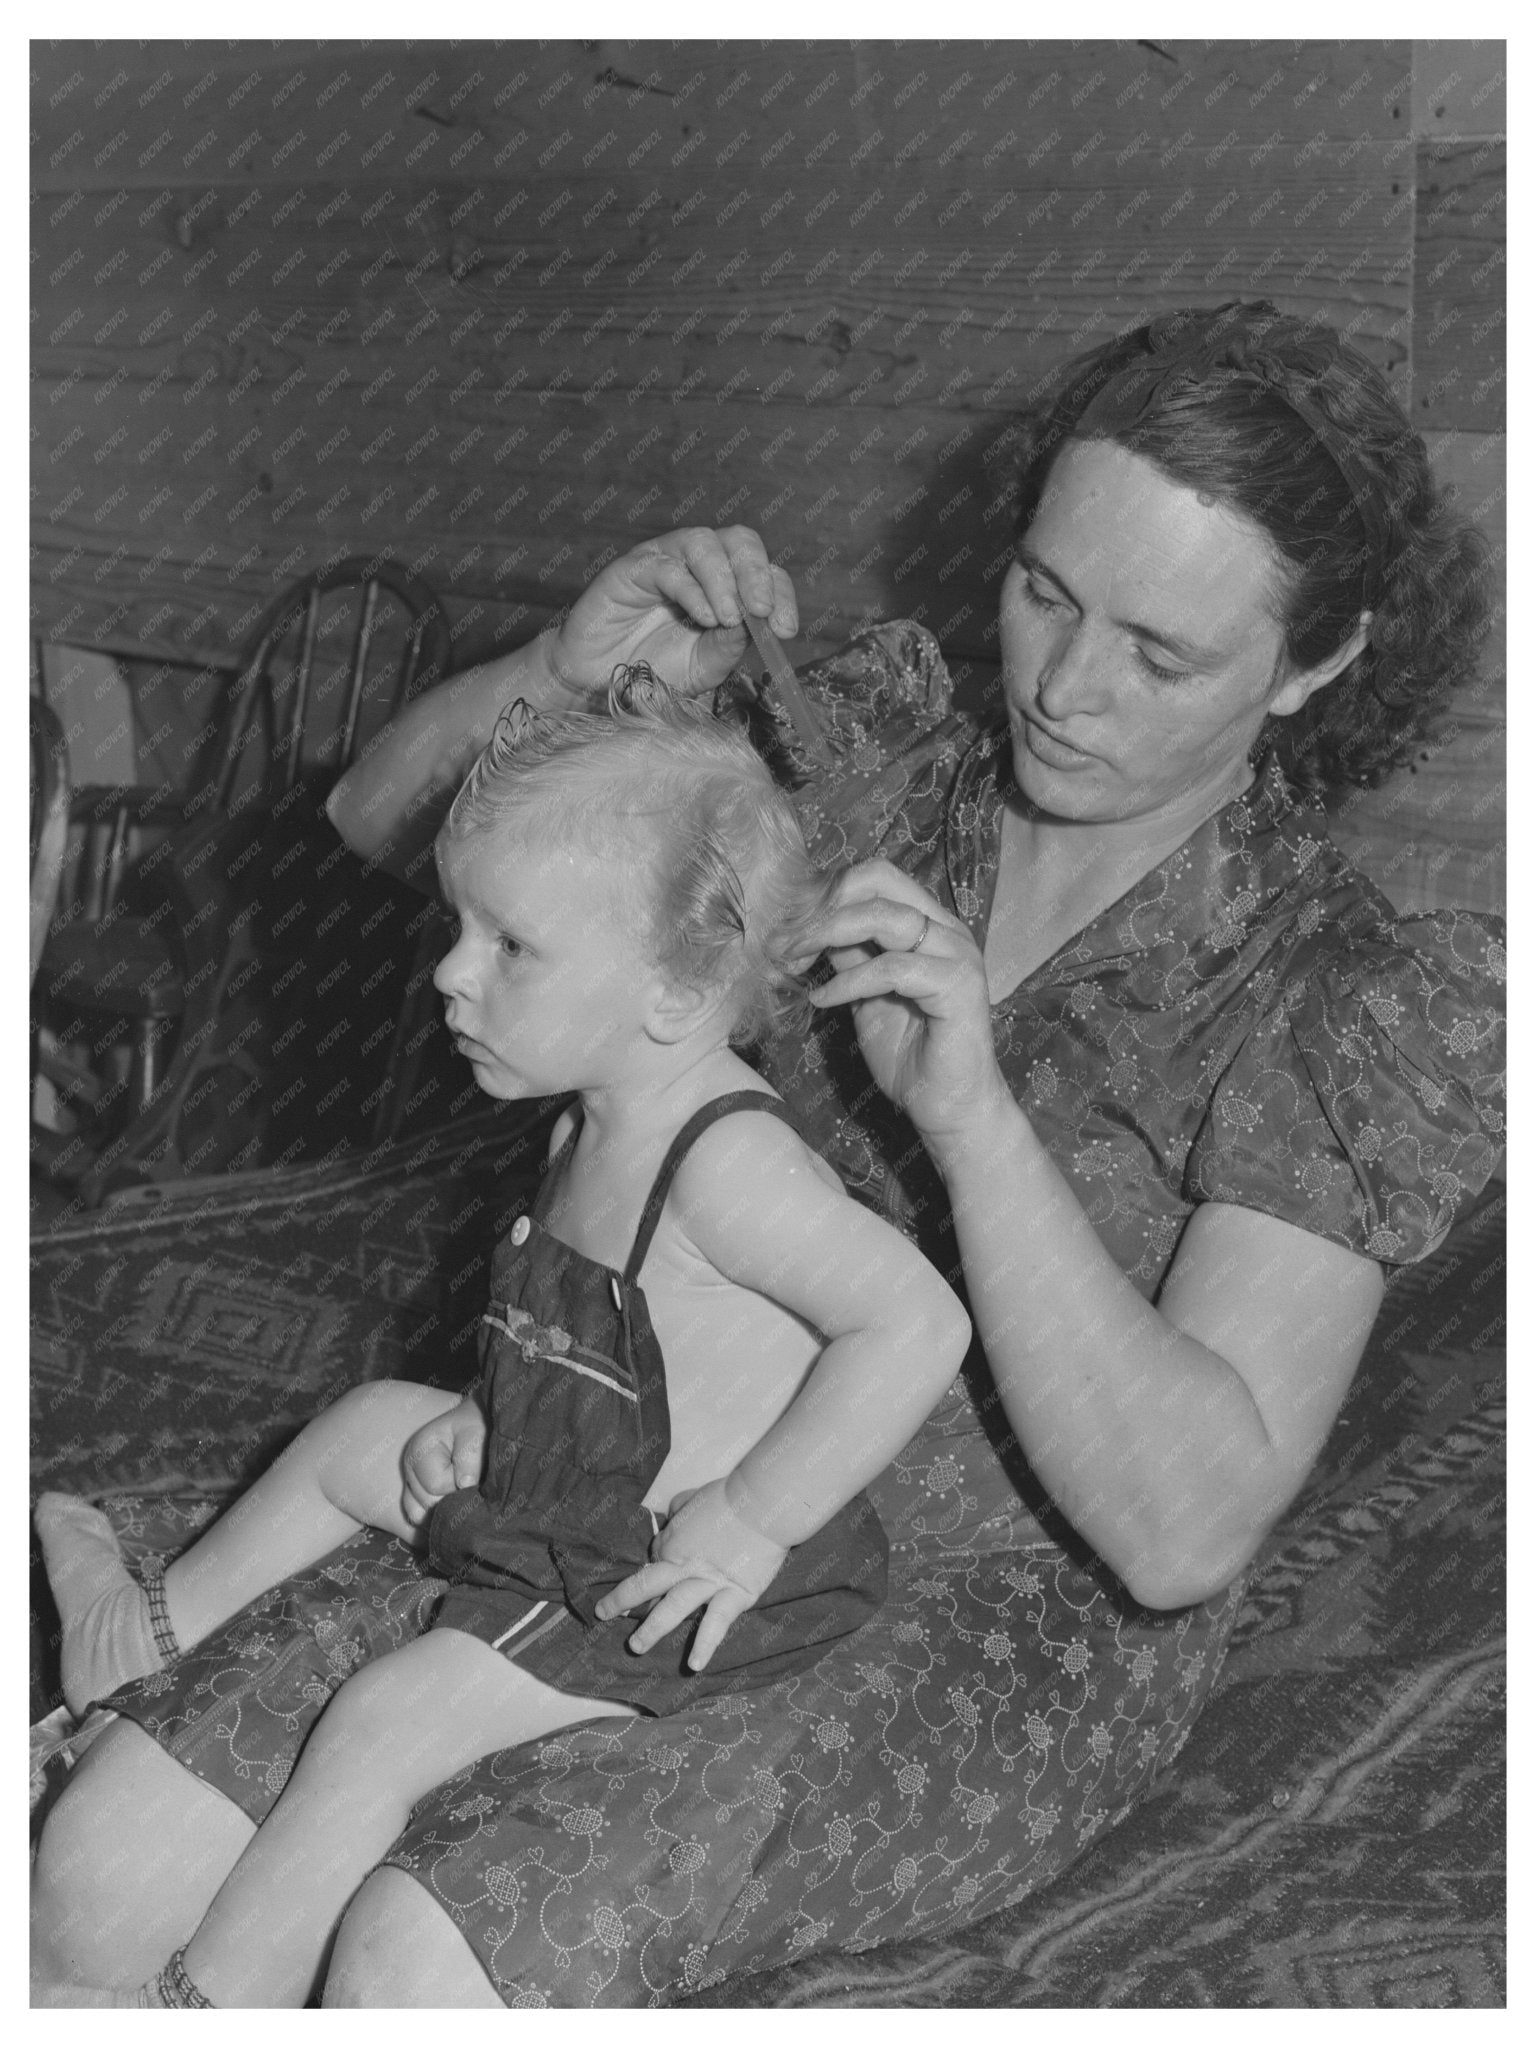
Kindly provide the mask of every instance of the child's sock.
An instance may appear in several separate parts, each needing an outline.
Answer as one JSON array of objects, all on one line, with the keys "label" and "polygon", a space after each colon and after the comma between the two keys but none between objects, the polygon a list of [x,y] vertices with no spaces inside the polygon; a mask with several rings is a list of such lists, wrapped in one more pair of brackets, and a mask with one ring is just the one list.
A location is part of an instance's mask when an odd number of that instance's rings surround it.
[{"label": "child's sock", "polygon": [[62,1681],[69,1710],[80,1718],[91,1703],[130,1681],[161,1669],[178,1652],[158,1577],[147,1587],[131,1576],[108,1518],[84,1500],[60,1493],[46,1493],[39,1500],[35,1518],[50,1583],[60,1615]]},{"label": "child's sock", "polygon": [[212,2009],[212,2001],[206,1998],[187,1974],[183,1961],[184,1951],[178,1950],[160,1972],[139,1990],[132,2002],[136,2008],[163,2009]]}]

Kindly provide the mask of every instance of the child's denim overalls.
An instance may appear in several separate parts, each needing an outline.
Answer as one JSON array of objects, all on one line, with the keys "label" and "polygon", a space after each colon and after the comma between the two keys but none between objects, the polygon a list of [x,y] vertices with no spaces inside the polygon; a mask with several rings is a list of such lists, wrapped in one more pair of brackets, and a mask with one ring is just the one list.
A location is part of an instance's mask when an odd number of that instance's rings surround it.
[{"label": "child's denim overalls", "polygon": [[873,1614],[886,1596],[887,1543],[879,1519],[862,1493],[789,1557],[761,1601],[735,1621],[705,1672],[690,1673],[684,1660],[699,1615],[693,1614],[643,1657],[624,1647],[641,1618],[638,1612],[599,1622],[595,1602],[649,1559],[656,1521],[642,1501],[671,1447],[664,1365],[638,1278],[675,1172],[690,1146],[714,1121],[738,1111],[760,1111],[793,1122],[778,1097],[742,1090],[705,1105],[678,1132],[650,1191],[623,1274],[579,1254],[549,1233],[542,1220],[548,1189],[575,1142],[575,1130],[547,1175],[531,1215],[519,1216],[494,1253],[490,1302],[482,1323],[480,1398],[490,1425],[481,1483],[443,1498],[428,1523],[431,1568],[452,1581],[433,1622],[480,1636],[555,1688],[665,1713],[697,1697],[765,1685],[802,1670]]}]

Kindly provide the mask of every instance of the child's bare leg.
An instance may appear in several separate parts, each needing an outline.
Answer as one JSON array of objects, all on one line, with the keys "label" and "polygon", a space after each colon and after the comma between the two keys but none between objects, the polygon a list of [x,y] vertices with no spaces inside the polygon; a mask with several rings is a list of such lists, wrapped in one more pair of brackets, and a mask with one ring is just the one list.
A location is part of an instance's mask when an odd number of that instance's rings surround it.
[{"label": "child's bare leg", "polygon": [[400,1381],[381,1381],[354,1388],[321,1413],[198,1542],[166,1569],[165,1588],[171,1622],[183,1649],[195,1643],[273,1585],[322,1558],[367,1526],[413,1542],[421,1535],[403,1516],[401,1455],[409,1435],[436,1416],[457,1405],[462,1395]]},{"label": "child's bare leg", "polygon": [[353,1893],[403,1828],[413,1805],[439,1782],[482,1755],[598,1715],[630,1717],[626,1706],[556,1692],[471,1635],[445,1629],[431,1632],[370,1665],[344,1684],[315,1726],[291,1780],[184,1949],[184,1967],[194,1986],[215,2006],[299,2007],[313,1993],[338,1922]]},{"label": "child's bare leg", "polygon": [[44,1824],[32,1872],[32,2004],[39,2007],[121,2003],[124,1988],[138,1984],[190,1937],[254,1833],[254,1825],[236,1805],[173,1759],[137,1725],[123,1719],[106,1730],[81,1759]]},{"label": "child's bare leg", "polygon": [[[415,1541],[402,1510],[401,1451],[413,1431],[457,1403],[461,1396],[406,1382],[383,1380],[351,1390],[311,1422],[271,1467],[164,1575],[165,1604],[176,1642],[184,1651],[273,1585],[322,1558],[367,1525]],[[61,1622],[61,1661],[65,1699],[75,1714],[120,1685],[162,1667],[144,1590],[129,1572],[108,1519],[86,1501],[52,1492],[40,1497],[35,1518]]]}]

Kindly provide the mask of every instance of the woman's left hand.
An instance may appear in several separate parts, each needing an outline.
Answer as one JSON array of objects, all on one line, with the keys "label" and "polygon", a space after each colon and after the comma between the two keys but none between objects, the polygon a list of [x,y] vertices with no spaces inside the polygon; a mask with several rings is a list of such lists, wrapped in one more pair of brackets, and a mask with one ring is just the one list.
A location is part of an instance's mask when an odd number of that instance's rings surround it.
[{"label": "woman's left hand", "polygon": [[812,935],[826,950],[836,973],[810,996],[817,1008],[850,1007],[860,1048],[876,1083],[912,1120],[941,1169],[947,1149],[996,1116],[1002,1102],[1013,1102],[994,1055],[988,990],[982,957],[967,927],[896,866],[873,860],[850,869]]}]

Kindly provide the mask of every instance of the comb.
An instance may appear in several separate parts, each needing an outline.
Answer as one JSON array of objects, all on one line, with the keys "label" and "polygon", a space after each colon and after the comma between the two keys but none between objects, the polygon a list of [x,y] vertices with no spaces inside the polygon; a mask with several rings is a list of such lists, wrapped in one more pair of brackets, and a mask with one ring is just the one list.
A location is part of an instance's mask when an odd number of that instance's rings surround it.
[{"label": "comb", "polygon": [[745,612],[744,619],[753,642],[777,690],[803,749],[820,767],[832,767],[836,759],[824,736],[820,722],[779,641],[765,620]]}]

